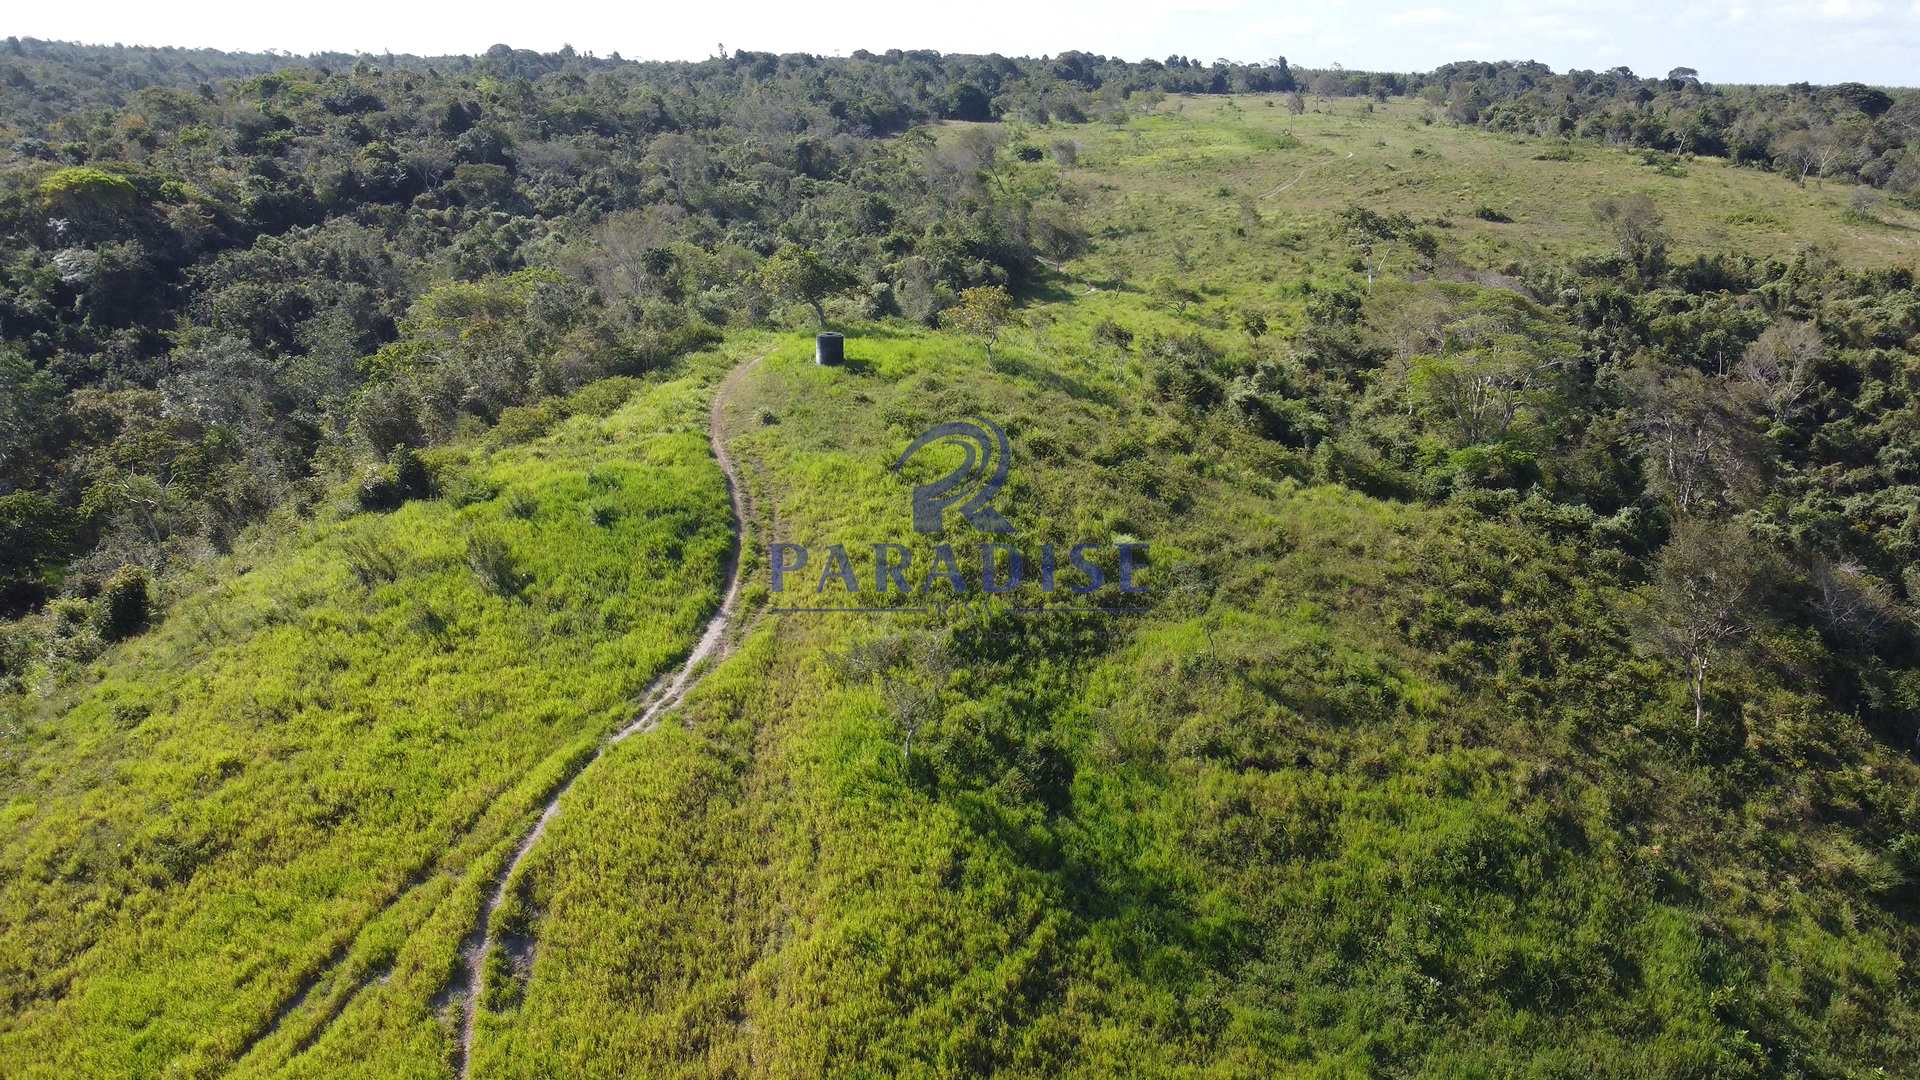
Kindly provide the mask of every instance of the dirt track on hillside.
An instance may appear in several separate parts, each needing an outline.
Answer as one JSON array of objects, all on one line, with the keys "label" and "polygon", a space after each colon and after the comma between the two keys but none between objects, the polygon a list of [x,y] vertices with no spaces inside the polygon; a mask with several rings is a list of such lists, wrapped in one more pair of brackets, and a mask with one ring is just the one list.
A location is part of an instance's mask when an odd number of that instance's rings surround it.
[{"label": "dirt track on hillside", "polygon": [[562,799],[580,777],[611,748],[631,736],[652,729],[670,711],[679,705],[708,669],[704,663],[723,657],[738,601],[747,514],[746,495],[724,437],[723,411],[746,374],[759,358],[736,365],[719,384],[710,407],[708,429],[711,450],[726,478],[733,519],[733,541],[724,569],[727,584],[720,607],[711,616],[700,639],[676,671],[657,680],[642,697],[644,704],[634,720],[608,738],[594,753],[554,789],[536,821],[497,877],[476,927],[462,947],[467,963],[456,1074],[463,1080],[469,1076],[476,1012],[485,992],[485,959],[497,940],[492,923],[514,877],[559,812]]},{"label": "dirt track on hillside", "polygon": [[1351,159],[1355,156],[1354,152],[1349,152],[1344,159],[1329,159],[1307,164],[1293,179],[1273,188],[1259,196],[1260,199],[1265,199],[1284,192],[1296,185],[1311,172],[1323,165]]}]

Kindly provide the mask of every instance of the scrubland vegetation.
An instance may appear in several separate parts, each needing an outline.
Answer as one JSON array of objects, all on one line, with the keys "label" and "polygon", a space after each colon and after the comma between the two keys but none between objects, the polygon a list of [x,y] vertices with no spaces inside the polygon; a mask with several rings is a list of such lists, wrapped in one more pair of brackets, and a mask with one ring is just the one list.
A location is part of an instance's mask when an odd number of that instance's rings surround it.
[{"label": "scrubland vegetation", "polygon": [[[1920,328],[1909,90],[1751,88],[1484,64],[1399,76],[1055,58],[737,56],[689,66],[494,51],[483,58],[285,60],[14,44],[7,53],[0,216],[9,235],[0,504],[11,612],[0,646],[0,1071],[10,1076],[1267,1075],[1911,1076],[1920,1057],[1920,626]],[[929,424],[978,414],[1014,444],[1013,478],[996,502],[1021,545],[1150,543],[1143,616],[1093,614],[1032,584],[990,602],[919,614],[771,615],[768,543],[902,543],[927,558],[894,457]],[[484,896],[545,799],[689,647],[720,598],[731,516],[705,423],[718,377],[759,357],[719,412],[752,505],[737,642],[663,726],[620,743],[582,774],[506,892],[470,1062],[458,1056],[465,945]],[[822,323],[849,335],[847,366],[815,367],[808,334]]]}]

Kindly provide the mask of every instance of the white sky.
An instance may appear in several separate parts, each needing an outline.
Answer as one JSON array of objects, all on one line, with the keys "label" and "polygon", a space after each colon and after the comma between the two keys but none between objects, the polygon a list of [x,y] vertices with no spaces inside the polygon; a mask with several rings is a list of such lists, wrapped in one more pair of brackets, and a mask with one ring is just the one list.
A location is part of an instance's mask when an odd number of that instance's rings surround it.
[{"label": "white sky", "polygon": [[199,46],[246,50],[474,53],[498,42],[548,51],[567,43],[582,51],[654,59],[698,59],[725,48],[841,54],[857,49],[932,48],[942,51],[1040,55],[1075,49],[1135,59],[1178,53],[1200,59],[1260,60],[1283,54],[1295,64],[1383,70],[1424,70],[1458,59],[1535,59],[1559,70],[1627,65],[1645,76],[1683,65],[1696,67],[1707,81],[1920,83],[1920,0],[1589,0],[1365,0],[1288,5],[1232,0],[1201,0],[927,3],[917,0],[858,0],[848,3],[754,0],[622,4],[553,0],[480,0],[455,6],[404,0],[326,0],[317,4],[266,0],[88,0],[79,3],[17,5],[0,19],[0,34],[103,43]]}]

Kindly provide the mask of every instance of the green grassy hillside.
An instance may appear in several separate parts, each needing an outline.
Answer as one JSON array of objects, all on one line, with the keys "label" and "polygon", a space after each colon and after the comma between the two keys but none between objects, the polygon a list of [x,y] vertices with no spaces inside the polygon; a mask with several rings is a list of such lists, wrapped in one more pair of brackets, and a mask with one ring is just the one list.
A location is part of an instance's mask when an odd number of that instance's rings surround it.
[{"label": "green grassy hillside", "polygon": [[[1920,371],[1911,210],[1852,216],[1845,187],[1423,124],[1414,103],[1290,115],[1276,97],[1181,100],[1127,124],[998,128],[1011,147],[1076,149],[994,157],[987,182],[1083,228],[995,343],[829,301],[851,362],[815,367],[808,334],[744,332],[645,379],[605,382],[427,454],[438,491],[384,514],[335,503],[254,536],[150,632],[16,698],[0,768],[0,1074],[53,1076],[549,1077],[710,1076],[1909,1076],[1920,1056],[1920,772],[1909,752],[1920,695],[1911,624]],[[908,499],[939,463],[888,469],[929,424],[976,415],[1012,439],[1013,479],[997,500],[1018,546],[1147,543],[1146,593],[1043,594],[1033,581],[989,602],[918,613],[775,614],[789,603],[888,605],[863,561],[858,593],[769,592],[768,544],[905,544],[925,567],[934,542],[913,533]],[[1714,488],[1712,512],[1680,510],[1650,443],[1638,378],[1719,379],[1772,322],[1806,318],[1827,335],[1814,410],[1742,421],[1768,467]],[[719,412],[753,506],[734,644],[665,724],[620,743],[583,774],[508,889],[470,1061],[458,1060],[463,945],[489,886],[548,795],[686,651],[720,598],[730,515],[704,425],[719,375],[760,355]],[[1694,524],[1741,530],[1722,558],[1772,568],[1693,696],[1686,663],[1656,630],[1672,597],[1665,555]],[[1672,234],[1662,267],[1636,267],[1596,201],[1650,193]],[[1867,636],[1816,613],[1848,581],[1818,558],[1849,559],[1892,613]],[[1364,249],[1340,223],[1355,205],[1407,221]],[[1469,390],[1511,399],[1495,433]],[[980,137],[949,123],[935,148]]]},{"label": "green grassy hillside", "polygon": [[[1078,165],[1009,165],[1007,182],[1086,201],[1096,238],[988,361],[976,342],[891,326],[854,326],[849,370],[819,370],[797,341],[763,364],[733,413],[768,540],[905,543],[927,559],[906,518],[908,482],[885,472],[898,448],[933,420],[979,414],[1007,427],[1018,463],[1006,496],[1019,544],[1151,540],[1151,616],[1017,615],[1007,608],[1074,603],[1028,589],[988,609],[938,615],[768,615],[690,702],[684,724],[636,740],[589,777],[516,888],[514,916],[534,943],[488,1008],[478,1075],[1415,1075],[1666,1076],[1907,1074],[1913,1050],[1914,879],[1901,861],[1920,770],[1826,702],[1804,668],[1821,646],[1787,626],[1767,632],[1724,674],[1719,722],[1694,730],[1683,679],[1640,635],[1651,601],[1644,567],[1597,522],[1556,530],[1545,507],[1369,496],[1360,466],[1265,439],[1227,412],[1185,407],[1140,340],[1196,332],[1240,364],[1278,351],[1243,332],[1239,311],[1269,314],[1272,334],[1307,329],[1314,288],[1353,280],[1328,219],[1353,201],[1443,224],[1455,285],[1413,267],[1365,300],[1383,327],[1494,312],[1528,321],[1539,345],[1575,332],[1505,290],[1472,283],[1471,267],[1606,251],[1613,241],[1582,193],[1656,188],[1682,258],[1727,246],[1791,257],[1811,240],[1866,265],[1903,261],[1906,224],[1849,225],[1841,192],[1783,185],[1700,161],[1669,177],[1622,153],[1584,146],[1572,162],[1536,159],[1529,143],[1416,125],[1409,112],[1286,118],[1255,100],[1194,103],[1122,130],[1078,132]],[[1198,293],[1184,306],[1152,286],[1164,274]],[[1496,225],[1471,214],[1492,201],[1516,220]]]},{"label": "green grassy hillside", "polygon": [[[0,1055],[13,1076],[206,1075],[279,1062],[336,1011],[355,1023],[360,995],[403,990],[412,1011],[380,1015],[383,1051],[411,1048],[431,1076],[447,1053],[429,1001],[444,988],[485,878],[551,786],[596,740],[624,723],[639,692],[687,651],[719,596],[718,564],[731,539],[721,474],[707,454],[703,389],[728,357],[695,357],[678,377],[645,386],[621,379],[584,389],[560,409],[572,417],[525,445],[471,445],[432,459],[441,494],[380,515],[327,509],[314,522],[265,531],[152,633],[107,653],[74,685],[19,704],[0,787],[8,831],[0,903],[8,929],[0,972],[8,1019],[0,1031]],[[402,1075],[398,1057],[382,1056],[379,1075]]]},{"label": "green grassy hillside", "polygon": [[[1155,116],[1120,129],[1074,130],[1071,137],[1082,145],[1077,164],[1116,207],[1105,220],[1164,243],[1179,234],[1197,251],[1206,246],[1196,225],[1226,232],[1240,221],[1239,199],[1249,196],[1270,225],[1310,233],[1330,215],[1352,203],[1449,221],[1448,237],[1468,261],[1487,266],[1595,251],[1611,246],[1611,240],[1591,205],[1604,195],[1643,191],[1656,199],[1667,214],[1679,256],[1736,252],[1784,258],[1811,244],[1858,266],[1913,265],[1920,256],[1920,212],[1889,203],[1865,215],[1849,214],[1857,185],[1835,181],[1799,185],[1710,157],[1683,158],[1626,148],[1496,134],[1431,122],[1432,110],[1420,102],[1333,103],[1298,116],[1288,115],[1279,96],[1176,97]],[[1134,267],[1147,244],[1102,244],[1105,259],[1089,260],[1090,267]],[[1512,218],[1511,222],[1486,222],[1473,216],[1483,206]]]},{"label": "green grassy hillside", "polygon": [[[1915,928],[1872,862],[1879,816],[1910,808],[1914,770],[1774,670],[1742,669],[1728,695],[1749,701],[1744,749],[1693,746],[1681,682],[1632,646],[1641,600],[1627,566],[1464,510],[1411,508],[1293,479],[1246,433],[1225,425],[1182,430],[1130,400],[1123,365],[1068,382],[1075,365],[1021,342],[992,365],[951,337],[878,333],[858,338],[854,371],[819,370],[798,343],[774,355],[740,403],[743,447],[786,535],[915,544],[889,453],[932,415],[999,416],[1017,447],[1017,541],[1151,537],[1153,614],[1144,620],[1081,615],[769,616],[690,703],[683,725],[636,739],[586,779],[517,889],[517,914],[534,940],[532,965],[490,1004],[476,1075],[1269,1075],[1295,1068],[1314,1074],[1727,1075],[1778,1071],[1772,1053],[1815,1075],[1904,1061]],[[916,693],[935,702],[909,761],[901,750]]]}]

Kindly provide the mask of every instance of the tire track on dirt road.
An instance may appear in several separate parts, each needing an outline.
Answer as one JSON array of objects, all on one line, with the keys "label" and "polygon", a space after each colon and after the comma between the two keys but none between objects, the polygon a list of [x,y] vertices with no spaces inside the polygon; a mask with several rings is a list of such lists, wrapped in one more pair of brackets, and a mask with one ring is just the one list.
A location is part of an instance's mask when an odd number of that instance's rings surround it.
[{"label": "tire track on dirt road", "polygon": [[1334,161],[1343,161],[1351,159],[1356,155],[1351,150],[1343,159],[1328,159],[1308,164],[1292,180],[1278,186],[1262,194],[1259,198],[1263,199],[1268,198],[1288,190],[1297,184],[1316,168]]}]

